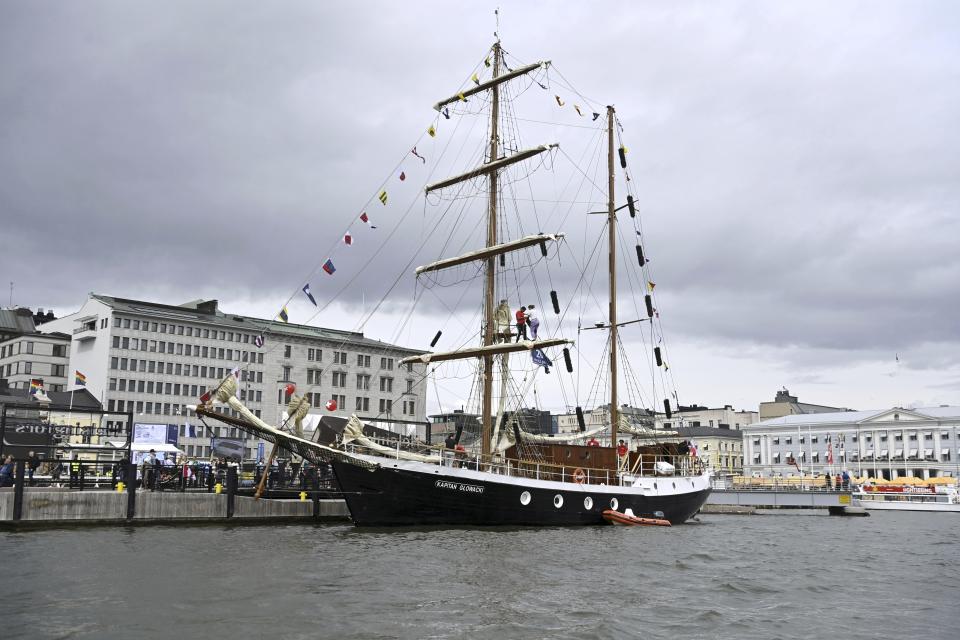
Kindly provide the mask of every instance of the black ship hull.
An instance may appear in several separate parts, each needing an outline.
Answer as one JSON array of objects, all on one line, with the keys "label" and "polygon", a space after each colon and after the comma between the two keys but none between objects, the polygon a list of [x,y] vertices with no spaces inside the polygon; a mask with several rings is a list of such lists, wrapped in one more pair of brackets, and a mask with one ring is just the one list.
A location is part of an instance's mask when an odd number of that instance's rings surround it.
[{"label": "black ship hull", "polygon": [[644,495],[640,489],[629,487],[534,481],[490,473],[460,473],[435,465],[382,466],[372,471],[344,462],[333,462],[333,468],[355,524],[361,526],[469,525],[474,526],[570,526],[607,524],[601,513],[606,509],[631,510],[637,516],[655,516],[667,519],[673,524],[683,523],[697,513],[711,493],[705,475],[697,478],[656,478],[670,492],[662,495]]}]

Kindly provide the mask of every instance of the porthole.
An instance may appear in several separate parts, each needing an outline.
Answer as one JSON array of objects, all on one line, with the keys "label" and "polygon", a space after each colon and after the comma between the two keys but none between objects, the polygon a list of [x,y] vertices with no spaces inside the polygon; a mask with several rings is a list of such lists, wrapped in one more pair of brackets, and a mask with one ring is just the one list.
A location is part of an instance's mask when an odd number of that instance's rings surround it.
[{"label": "porthole", "polygon": [[591,497],[587,496],[588,497],[585,497],[583,502],[585,510],[591,510],[593,506],[593,501]]},{"label": "porthole", "polygon": [[657,489],[658,486],[656,482],[653,483],[653,488],[656,489]]},{"label": "porthole", "polygon": [[520,496],[520,503],[525,506],[530,504],[531,500],[531,494],[527,491],[523,491]]},{"label": "porthole", "polygon": [[676,483],[674,482],[673,481],[672,486],[675,490],[676,488]]},{"label": "porthole", "polygon": [[610,501],[610,508],[615,511],[618,510],[619,504],[617,499],[613,497]]},{"label": "porthole", "polygon": [[554,506],[558,509],[562,507],[564,500],[562,495],[558,494],[554,496]]}]

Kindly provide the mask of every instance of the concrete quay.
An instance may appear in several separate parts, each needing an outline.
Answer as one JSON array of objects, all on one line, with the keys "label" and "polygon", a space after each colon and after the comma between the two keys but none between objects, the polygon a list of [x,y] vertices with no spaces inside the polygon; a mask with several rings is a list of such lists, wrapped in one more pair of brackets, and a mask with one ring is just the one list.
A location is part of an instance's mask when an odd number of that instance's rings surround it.
[{"label": "concrete quay", "polygon": [[33,527],[96,524],[230,523],[237,524],[274,521],[311,523],[316,522],[349,521],[349,512],[343,499],[259,499],[245,496],[199,492],[161,492],[137,491],[132,518],[128,517],[129,493],[112,490],[95,490],[75,491],[60,489],[27,487],[23,492],[18,515],[15,508],[15,492],[9,489],[0,490],[0,527]]}]

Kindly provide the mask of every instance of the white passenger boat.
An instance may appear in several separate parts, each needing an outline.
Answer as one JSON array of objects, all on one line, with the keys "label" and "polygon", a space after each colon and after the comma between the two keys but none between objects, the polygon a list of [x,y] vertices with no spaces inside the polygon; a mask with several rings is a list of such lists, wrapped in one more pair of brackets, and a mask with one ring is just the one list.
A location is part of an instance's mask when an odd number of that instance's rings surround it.
[{"label": "white passenger boat", "polygon": [[960,493],[955,485],[930,487],[894,485],[865,485],[857,488],[853,495],[854,505],[871,510],[891,510],[945,512],[955,512],[960,513]]}]

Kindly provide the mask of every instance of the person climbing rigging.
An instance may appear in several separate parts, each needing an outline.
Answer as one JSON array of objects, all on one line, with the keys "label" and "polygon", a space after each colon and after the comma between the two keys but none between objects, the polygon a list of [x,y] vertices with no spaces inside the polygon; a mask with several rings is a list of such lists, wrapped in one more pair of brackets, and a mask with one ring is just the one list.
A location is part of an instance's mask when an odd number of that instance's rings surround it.
[{"label": "person climbing rigging", "polygon": [[525,306],[521,306],[519,310],[515,313],[517,331],[518,331],[516,342],[520,341],[522,336],[523,340],[527,340],[526,321],[526,312],[527,308]]},{"label": "person climbing rigging", "polygon": [[535,305],[530,304],[527,308],[526,317],[526,323],[529,327],[530,333],[530,339],[535,340],[537,339],[537,335],[540,322],[535,312]]},{"label": "person climbing rigging", "polygon": [[510,314],[510,308],[506,299],[502,299],[494,314],[496,337],[498,342],[510,342],[510,327],[511,323]]}]

